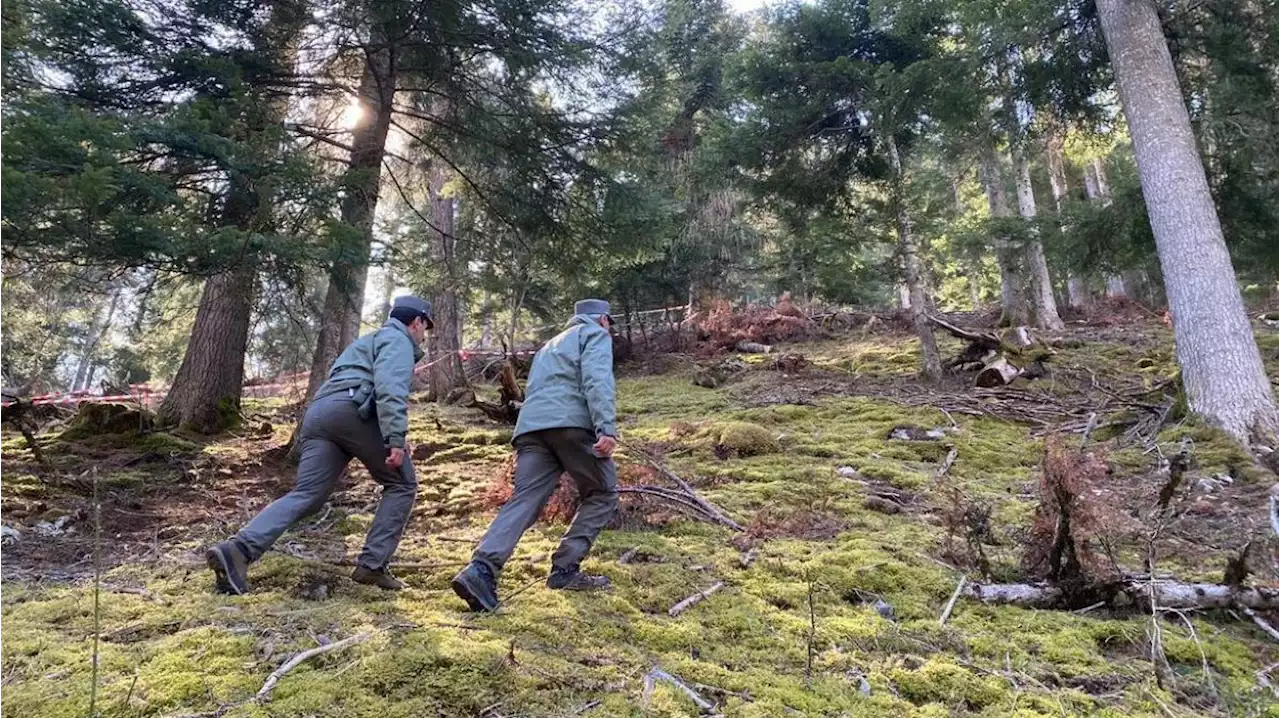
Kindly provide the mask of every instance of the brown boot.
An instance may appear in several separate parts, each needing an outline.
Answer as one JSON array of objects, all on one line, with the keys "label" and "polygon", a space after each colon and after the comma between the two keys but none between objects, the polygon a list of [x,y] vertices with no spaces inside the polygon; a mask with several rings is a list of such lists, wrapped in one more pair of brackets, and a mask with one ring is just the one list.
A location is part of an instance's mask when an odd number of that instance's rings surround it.
[{"label": "brown boot", "polygon": [[388,569],[384,568],[379,570],[370,569],[362,566],[357,566],[351,576],[352,580],[360,584],[376,586],[384,590],[400,590],[406,588],[406,584],[393,576]]}]

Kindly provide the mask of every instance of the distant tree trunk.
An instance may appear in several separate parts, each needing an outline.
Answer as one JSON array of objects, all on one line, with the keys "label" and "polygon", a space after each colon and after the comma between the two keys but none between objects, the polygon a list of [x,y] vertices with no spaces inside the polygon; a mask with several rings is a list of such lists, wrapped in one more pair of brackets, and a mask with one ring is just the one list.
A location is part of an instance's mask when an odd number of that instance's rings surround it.
[{"label": "distant tree trunk", "polygon": [[455,253],[455,210],[453,198],[444,194],[445,185],[454,177],[452,171],[439,159],[431,162],[428,177],[428,186],[433,227],[428,231],[432,238],[431,258],[438,268],[439,285],[432,291],[434,326],[429,342],[431,367],[429,385],[429,396],[436,401],[443,401],[453,389],[466,385],[466,376],[458,351],[461,347],[457,290],[458,274]]},{"label": "distant tree trunk", "polygon": [[489,349],[492,345],[493,318],[492,317],[493,309],[489,292],[486,288],[484,293],[481,307],[482,319],[481,317],[482,325],[479,341],[479,346],[483,349]]},{"label": "distant tree trunk", "polygon": [[[1063,324],[1058,312],[1042,243],[1037,234],[1025,246],[1026,266],[1031,278],[1031,302],[1036,324],[1040,329],[1063,330]],[[1023,149],[1015,147],[1012,152],[1015,179],[1020,215],[1031,222],[1037,217],[1037,209],[1030,172],[1030,166]]]},{"label": "distant tree trunk", "polygon": [[[969,256],[965,256],[960,263],[966,274],[967,285],[970,296],[972,311],[977,312],[981,310],[980,263]],[[955,204],[955,218],[960,218],[965,214],[966,208],[961,195],[960,186],[961,177],[954,177],[952,181],[953,200]]]},{"label": "distant tree trunk", "polygon": [[122,292],[121,288],[116,288],[111,291],[107,311],[102,317],[100,322],[94,325],[84,351],[78,363],[76,374],[72,386],[72,391],[80,391],[87,390],[92,382],[93,369],[97,351],[102,339],[110,329],[116,312]]},{"label": "distant tree trunk", "polygon": [[1143,192],[1162,267],[1175,336],[1176,352],[1190,409],[1246,444],[1253,438],[1275,446],[1277,429],[1276,405],[1238,286],[1155,5],[1149,0],[1098,0],[1099,14],[1130,131]]},{"label": "distant tree trunk", "polygon": [[[1110,188],[1106,178],[1105,165],[1102,158],[1094,158],[1085,168],[1085,185],[1086,195],[1091,201],[1100,203],[1105,207],[1111,204],[1111,197]],[[1112,298],[1129,296],[1124,280],[1120,274],[1108,274],[1105,279],[1105,296]]]},{"label": "distant tree trunk", "polygon": [[[997,237],[992,239],[1001,275],[1001,294],[1002,314],[1000,323],[1005,326],[1022,326],[1030,323],[1031,314],[1018,254],[1007,238]],[[1011,215],[999,159],[990,143],[984,150],[980,178],[987,196],[990,214],[994,218],[1005,218]]]},{"label": "distant tree trunk", "polygon": [[[1055,134],[1047,144],[1045,155],[1056,212],[1061,218],[1069,191],[1062,140],[1061,136]],[[1086,309],[1091,304],[1086,281],[1073,270],[1068,270],[1067,293],[1068,305],[1074,309]]]},{"label": "distant tree trunk", "polygon": [[914,328],[921,343],[922,367],[923,375],[930,380],[939,380],[942,375],[941,361],[929,317],[921,263],[918,251],[918,239],[915,233],[906,197],[904,171],[895,141],[891,133],[886,133],[884,143],[892,171],[891,184],[891,193],[898,237],[899,250]]},{"label": "distant tree trunk", "polygon": [[342,350],[359,336],[372,240],[373,221],[379,196],[381,170],[391,119],[396,77],[396,61],[394,49],[386,44],[368,48],[359,92],[360,104],[363,111],[360,122],[353,133],[350,159],[342,179],[344,194],[340,209],[341,223],[352,232],[355,241],[344,241],[339,255],[331,265],[316,347],[312,362],[306,397],[308,402],[327,378],[329,368]]}]

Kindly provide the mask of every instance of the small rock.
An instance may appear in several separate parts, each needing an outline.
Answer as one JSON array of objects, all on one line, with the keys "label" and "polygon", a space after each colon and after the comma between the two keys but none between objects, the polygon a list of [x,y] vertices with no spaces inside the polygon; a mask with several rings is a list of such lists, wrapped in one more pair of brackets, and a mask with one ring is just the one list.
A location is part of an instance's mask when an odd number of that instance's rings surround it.
[{"label": "small rock", "polygon": [[864,507],[871,510],[887,514],[896,514],[901,512],[902,508],[899,504],[879,496],[869,496],[864,502]]},{"label": "small rock", "polygon": [[37,533],[46,536],[59,536],[68,532],[68,527],[73,517],[69,515],[63,515],[52,521],[42,521],[36,524],[35,529]]},{"label": "small rock", "polygon": [[881,598],[877,598],[873,605],[877,612],[884,618],[890,621],[896,621],[893,607]]}]

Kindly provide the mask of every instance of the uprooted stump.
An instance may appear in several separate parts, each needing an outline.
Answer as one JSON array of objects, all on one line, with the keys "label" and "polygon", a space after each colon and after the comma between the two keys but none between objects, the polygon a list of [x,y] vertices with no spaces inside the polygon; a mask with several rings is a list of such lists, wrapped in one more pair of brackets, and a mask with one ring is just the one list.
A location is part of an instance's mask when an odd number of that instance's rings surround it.
[{"label": "uprooted stump", "polygon": [[727,358],[707,365],[703,365],[696,368],[693,377],[693,384],[705,388],[717,388],[731,381],[747,369],[747,364],[740,359],[734,358]]},{"label": "uprooted stump", "polygon": [[1022,327],[1006,330],[1002,335],[991,332],[979,332],[963,329],[937,317],[929,316],[931,322],[951,335],[968,343],[960,353],[945,363],[946,368],[953,372],[976,371],[975,386],[987,388],[1007,385],[1019,378],[1034,379],[1045,375],[1047,371],[1045,364],[1054,353],[1052,349],[1032,336],[1028,328]]},{"label": "uprooted stump", "polygon": [[62,434],[63,439],[80,439],[95,436],[121,434],[129,432],[149,432],[153,426],[153,416],[146,409],[119,403],[84,403],[66,429]]}]

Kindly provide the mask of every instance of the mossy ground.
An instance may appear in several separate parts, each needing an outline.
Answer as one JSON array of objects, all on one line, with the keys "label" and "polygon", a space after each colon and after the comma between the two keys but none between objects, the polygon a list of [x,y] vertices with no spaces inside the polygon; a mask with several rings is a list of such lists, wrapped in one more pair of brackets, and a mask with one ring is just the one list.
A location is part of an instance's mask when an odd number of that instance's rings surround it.
[{"label": "mossy ground", "polygon": [[[960,601],[945,627],[937,619],[960,574],[939,560],[943,537],[933,477],[951,446],[959,456],[945,481],[993,508],[992,570],[1017,573],[1018,538],[1030,521],[1043,446],[1025,425],[988,416],[948,416],[934,408],[823,388],[853,373],[855,382],[910,382],[916,355],[910,337],[870,335],[798,346],[817,368],[806,377],[781,377],[761,364],[738,383],[712,390],[692,386],[688,370],[619,379],[620,410],[625,438],[670,449],[668,465],[750,530],[747,536],[683,519],[603,534],[584,568],[610,576],[613,589],[593,596],[548,591],[541,583],[563,525],[539,523],[528,533],[501,579],[502,610],[493,616],[470,616],[447,584],[491,518],[481,497],[508,457],[510,432],[462,409],[415,404],[409,437],[419,448],[420,497],[397,561],[441,566],[401,573],[411,588],[393,595],[352,584],[332,560],[358,552],[377,492],[355,465],[326,512],[301,524],[250,572],[256,590],[247,597],[214,596],[199,553],[288,486],[287,472],[262,457],[289,433],[286,418],[268,435],[230,437],[202,447],[183,443],[133,452],[165,456],[133,464],[91,451],[62,467],[68,475],[99,465],[109,559],[102,579],[98,711],[107,716],[170,716],[234,706],[228,716],[543,716],[582,715],[687,716],[698,711],[680,691],[660,681],[644,706],[643,677],[655,665],[694,684],[727,716],[1122,716],[1277,715],[1273,691],[1258,683],[1258,671],[1274,662],[1274,645],[1251,625],[1216,613],[1175,618],[1160,623],[1175,681],[1158,686],[1146,654],[1150,617],[1132,613],[1035,611]],[[8,549],[2,606],[4,699],[7,716],[88,716],[94,612],[92,581],[85,576],[91,523],[84,517],[66,537],[65,572],[42,571],[30,536]],[[1169,336],[1154,327],[1147,342],[1095,339],[1055,357],[1057,363],[1088,363],[1102,376],[1149,370],[1155,380],[1173,374]],[[13,516],[13,506],[72,500],[85,509],[85,483],[52,482],[5,436],[4,523],[28,526],[36,517]],[[1193,435],[1201,476],[1234,470],[1246,486],[1246,457],[1216,433],[1184,422],[1160,433],[1162,446]],[[1159,486],[1142,448],[1114,447],[1111,460],[1117,500],[1145,501]],[[297,652],[364,631],[375,632],[370,641],[305,662],[282,679],[267,704],[244,703],[280,663]],[[1164,571],[1215,580],[1230,546],[1170,546]],[[883,486],[906,497],[906,511],[889,515],[866,508],[870,488]],[[728,586],[677,618],[666,615],[673,603],[720,580]],[[899,425],[948,429],[942,440],[913,441],[888,438]],[[1254,551],[1260,581],[1274,585],[1274,542]],[[759,404],[771,387],[801,391],[806,404]],[[617,558],[635,547],[650,559],[622,564]],[[749,568],[739,562],[747,542],[759,553]],[[1248,532],[1210,514],[1242,543]],[[875,609],[876,598],[893,606],[892,619]],[[257,412],[282,410],[264,401]]]}]

